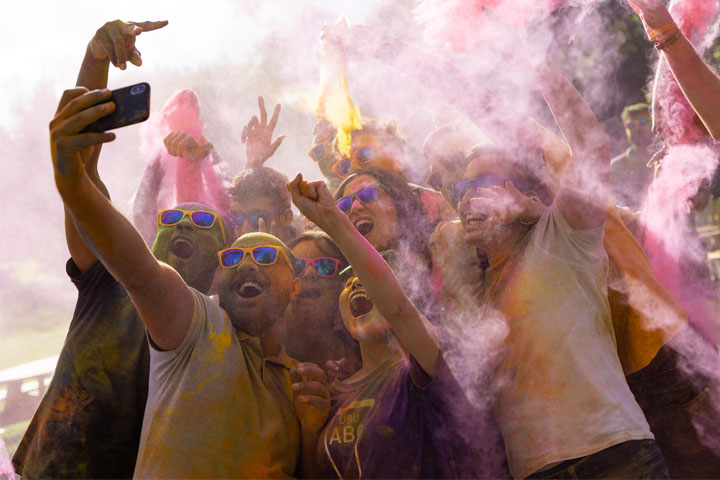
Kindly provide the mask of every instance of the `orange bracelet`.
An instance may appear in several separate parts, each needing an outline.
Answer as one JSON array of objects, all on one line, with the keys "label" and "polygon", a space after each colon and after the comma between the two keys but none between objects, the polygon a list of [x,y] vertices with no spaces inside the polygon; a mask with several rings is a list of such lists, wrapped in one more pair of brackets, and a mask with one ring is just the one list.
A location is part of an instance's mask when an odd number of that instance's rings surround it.
[{"label": "orange bracelet", "polygon": [[656,30],[651,30],[648,32],[648,36],[650,41],[655,41],[656,37],[671,30],[674,28],[678,28],[675,22],[671,23],[666,25]]},{"label": "orange bracelet", "polygon": [[680,29],[677,29],[673,34],[673,35],[663,42],[659,43],[655,42],[657,43],[653,46],[658,50],[663,50],[670,45],[679,39],[681,35],[681,33]]}]

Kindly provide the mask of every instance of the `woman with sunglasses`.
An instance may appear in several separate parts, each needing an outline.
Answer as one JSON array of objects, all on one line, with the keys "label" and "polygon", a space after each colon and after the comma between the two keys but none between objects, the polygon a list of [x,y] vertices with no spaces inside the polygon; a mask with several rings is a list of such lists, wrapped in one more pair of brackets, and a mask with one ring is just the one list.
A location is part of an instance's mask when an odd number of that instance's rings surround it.
[{"label": "woman with sunglasses", "polygon": [[342,281],[339,274],[347,265],[347,261],[331,238],[321,231],[306,231],[289,243],[296,260],[296,272],[300,279],[300,292],[291,303],[286,313],[283,335],[283,344],[288,354],[299,361],[314,363],[321,366],[326,366],[326,362],[342,359],[343,374],[351,374],[361,366],[359,348],[356,341],[352,339],[343,326],[337,300],[342,289]]},{"label": "woman with sunglasses", "polygon": [[[303,214],[330,235],[349,260],[353,270],[346,279],[339,301],[343,324],[360,345],[363,368],[344,381],[336,380],[331,384],[331,404],[327,423],[317,435],[318,441],[314,456],[305,452],[304,462],[316,462],[318,474],[325,478],[476,478],[490,473],[496,479],[502,470],[487,471],[479,467],[494,457],[477,448],[492,444],[484,438],[477,416],[443,358],[435,329],[405,293],[390,267],[380,254],[337,207],[323,182],[304,183],[300,174],[288,185],[294,203]],[[300,401],[317,403],[321,401],[308,396]]]}]

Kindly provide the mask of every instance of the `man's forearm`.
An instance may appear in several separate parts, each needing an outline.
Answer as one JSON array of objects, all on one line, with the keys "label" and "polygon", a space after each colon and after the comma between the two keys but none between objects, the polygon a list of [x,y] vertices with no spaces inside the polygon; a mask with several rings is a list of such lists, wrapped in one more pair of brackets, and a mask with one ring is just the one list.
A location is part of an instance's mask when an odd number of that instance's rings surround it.
[{"label": "man's forearm", "polygon": [[689,103],[698,115],[712,137],[716,140],[720,140],[720,78],[703,60],[688,40],[682,34],[679,39],[663,49],[667,63]]}]

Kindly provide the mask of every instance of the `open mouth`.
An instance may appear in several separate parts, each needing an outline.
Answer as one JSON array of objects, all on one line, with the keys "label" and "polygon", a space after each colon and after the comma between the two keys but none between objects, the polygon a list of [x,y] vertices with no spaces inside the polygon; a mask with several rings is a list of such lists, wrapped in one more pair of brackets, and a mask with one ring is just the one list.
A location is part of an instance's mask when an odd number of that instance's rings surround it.
[{"label": "open mouth", "polygon": [[349,301],[350,310],[353,317],[359,317],[363,316],[367,314],[372,310],[374,305],[371,299],[363,292],[356,292],[350,296]]},{"label": "open mouth", "polygon": [[265,287],[259,283],[252,281],[244,281],[239,284],[237,288],[238,294],[243,298],[253,298],[261,294],[265,289]]},{"label": "open mouth", "polygon": [[374,227],[374,221],[370,219],[361,219],[356,221],[354,225],[357,230],[364,236],[367,236]]},{"label": "open mouth", "polygon": [[172,242],[170,246],[170,250],[172,254],[181,259],[187,259],[191,257],[194,253],[195,248],[192,243],[185,239],[181,238],[175,238]]},{"label": "open mouth", "polygon": [[320,297],[321,293],[319,290],[315,289],[302,289],[299,294],[300,299],[301,298],[312,299],[316,299]]},{"label": "open mouth", "polygon": [[465,224],[468,226],[475,224],[481,223],[486,220],[488,216],[479,214],[473,214],[475,215],[470,215],[466,216],[465,220]]}]

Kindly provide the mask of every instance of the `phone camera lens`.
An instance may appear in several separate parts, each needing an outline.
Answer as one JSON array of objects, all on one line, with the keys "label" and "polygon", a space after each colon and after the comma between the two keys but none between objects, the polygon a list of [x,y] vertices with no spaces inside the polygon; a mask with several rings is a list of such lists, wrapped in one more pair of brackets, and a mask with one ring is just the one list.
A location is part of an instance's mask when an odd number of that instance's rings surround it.
[{"label": "phone camera lens", "polygon": [[135,95],[140,93],[144,91],[145,89],[145,85],[135,85],[131,90],[131,95]]}]

